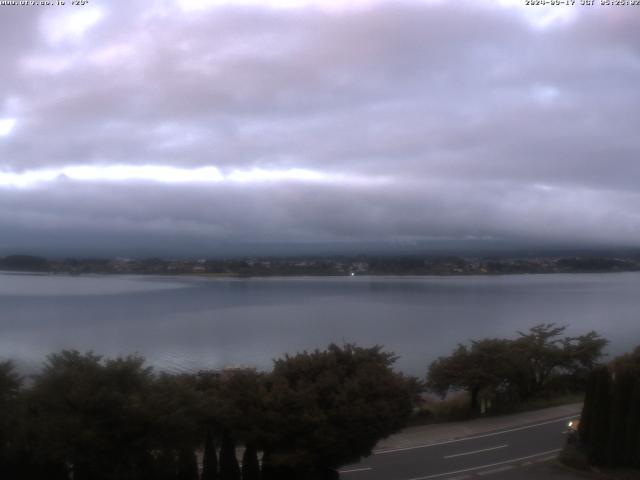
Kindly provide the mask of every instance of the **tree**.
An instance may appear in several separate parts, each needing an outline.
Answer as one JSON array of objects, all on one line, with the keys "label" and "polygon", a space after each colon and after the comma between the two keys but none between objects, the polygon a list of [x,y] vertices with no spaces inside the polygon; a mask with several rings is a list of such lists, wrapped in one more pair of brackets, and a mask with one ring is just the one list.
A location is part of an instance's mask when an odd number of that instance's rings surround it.
[{"label": "tree", "polygon": [[185,448],[180,450],[179,455],[178,462],[179,464],[178,469],[177,480],[199,480],[197,461],[196,456],[194,451],[190,449]]},{"label": "tree", "polygon": [[529,397],[541,391],[556,368],[566,365],[567,355],[563,348],[563,341],[558,336],[565,331],[566,327],[557,327],[552,323],[546,324],[542,323],[531,328],[527,333],[519,332],[520,337],[515,341],[514,346],[521,358],[525,359],[524,366],[525,379],[520,391],[525,397]]},{"label": "tree", "polygon": [[201,480],[218,480],[218,463],[214,440],[211,431],[208,429],[206,433],[203,456],[203,467]]},{"label": "tree", "polygon": [[218,381],[217,391],[211,396],[207,397],[208,404],[216,406],[215,422],[220,430],[227,433],[234,440],[245,445],[260,445],[264,433],[263,422],[266,395],[265,384],[265,375],[252,369],[238,369],[223,372]]},{"label": "tree", "polygon": [[609,342],[594,331],[591,331],[586,334],[576,337],[565,337],[562,342],[565,359],[563,366],[575,373],[582,371],[588,372],[596,366],[603,355],[602,351]]},{"label": "tree", "polygon": [[519,332],[518,339],[487,339],[472,341],[469,346],[461,344],[448,356],[440,357],[430,365],[427,376],[427,387],[444,397],[449,391],[464,390],[469,393],[471,414],[480,413],[480,396],[491,398],[503,404],[514,403],[561,388],[573,391],[584,390],[588,373],[596,364],[607,342],[593,331],[578,337],[560,337],[566,327],[557,327],[553,324],[542,324],[532,327],[527,333]]},{"label": "tree", "polygon": [[258,459],[257,450],[254,445],[247,445],[244,452],[243,456],[242,467],[242,480],[260,480],[260,467]]},{"label": "tree", "polygon": [[45,452],[32,448],[32,443],[37,443],[34,433],[37,427],[29,422],[28,390],[23,389],[23,379],[16,373],[12,361],[0,362],[0,478],[23,480],[38,480],[45,478],[52,480],[68,480],[69,473],[66,465],[61,461],[53,459]]},{"label": "tree", "polygon": [[0,362],[0,478],[9,477],[9,473],[12,466],[10,466],[15,447],[15,438],[19,427],[16,416],[18,412],[16,401],[22,385],[22,379],[15,371],[13,363],[9,361]]},{"label": "tree", "polygon": [[581,416],[581,420],[579,426],[579,435],[580,443],[587,445],[592,441],[593,433],[593,426],[595,421],[596,409],[596,392],[598,379],[595,371],[592,371],[587,378],[586,391]]},{"label": "tree", "polygon": [[593,408],[595,414],[591,417],[592,424],[587,427],[589,431],[590,447],[588,454],[591,462],[601,465],[606,463],[607,453],[607,442],[610,428],[611,378],[609,370],[604,366],[594,369]]},{"label": "tree", "polygon": [[587,374],[595,367],[602,356],[602,351],[608,342],[593,331],[577,337],[559,337],[566,330],[566,326],[558,327],[553,323],[543,323],[530,328],[527,333],[519,332],[520,337],[515,342],[515,346],[521,358],[525,373],[523,377],[524,382],[521,386],[521,393],[525,398],[537,395],[545,391],[553,377],[565,374],[571,378],[574,384],[566,387],[582,390],[585,388]]},{"label": "tree", "polygon": [[444,397],[449,391],[461,389],[468,391],[470,399],[470,411],[474,414],[480,413],[480,405],[479,398],[482,391],[489,395],[494,395],[499,392],[507,396],[511,394],[515,383],[521,371],[519,361],[510,341],[498,339],[487,339],[471,342],[471,346],[459,345],[449,357],[440,357],[430,365],[427,377],[427,387]]},{"label": "tree", "polygon": [[22,385],[22,378],[16,373],[14,364],[10,361],[0,362],[0,399],[1,405],[5,405],[16,397],[19,392]]},{"label": "tree", "polygon": [[[231,477],[236,478],[240,471],[235,454],[235,442],[254,447],[260,444],[263,436],[262,419],[264,411],[264,382],[265,374],[257,372],[253,369],[233,369],[220,372],[202,371],[198,373],[198,389],[202,396],[202,420],[210,432],[222,432],[222,447],[220,453],[220,478]],[[234,445],[232,449],[227,448],[230,444]]]},{"label": "tree", "polygon": [[184,450],[194,449],[203,443],[204,437],[201,424],[202,408],[202,398],[196,387],[196,378],[189,374],[173,374],[163,373],[155,377],[149,388],[145,403],[150,422],[148,434],[152,439],[152,449],[157,450],[169,450],[177,452]]},{"label": "tree", "polygon": [[631,394],[631,409],[628,418],[628,422],[626,426],[624,448],[624,463],[632,467],[640,468],[640,382],[637,381]]},{"label": "tree", "polygon": [[619,356],[607,366],[598,367],[590,374],[580,428],[581,441],[591,463],[597,465],[640,467],[640,346],[630,354]]},{"label": "tree", "polygon": [[128,357],[104,361],[98,356],[88,353],[83,355],[75,351],[64,351],[49,357],[41,374],[36,377],[29,398],[32,425],[37,426],[38,445],[43,455],[72,466],[74,479],[125,479],[143,478],[143,471],[147,465],[151,439],[148,434],[151,421],[144,400],[152,380],[151,370],[143,365],[144,361],[138,357]]},{"label": "tree", "polygon": [[631,408],[631,398],[634,388],[635,381],[632,371],[624,370],[615,376],[615,381],[612,382],[611,401],[609,427],[607,446],[607,463],[614,465],[619,465],[624,461],[625,453],[626,427]]},{"label": "tree", "polygon": [[615,376],[616,394],[613,401],[618,410],[614,414],[610,434],[610,444],[614,442],[618,447],[614,454],[614,463],[635,467],[640,467],[640,345],[633,352],[617,357],[612,364],[612,371]]},{"label": "tree", "polygon": [[228,431],[223,432],[220,456],[220,480],[240,480],[241,474],[240,468],[236,456],[236,446],[235,441],[231,436]]},{"label": "tree", "polygon": [[268,383],[266,396],[265,435],[263,442],[268,469],[279,472],[278,478],[285,477],[311,479],[325,477],[326,472],[370,454],[377,441],[402,428],[410,416],[415,395],[415,383],[393,371],[391,367],[395,360],[394,354],[382,352],[381,347],[362,348],[347,344],[343,346],[330,345],[327,350],[301,353],[276,360]]}]

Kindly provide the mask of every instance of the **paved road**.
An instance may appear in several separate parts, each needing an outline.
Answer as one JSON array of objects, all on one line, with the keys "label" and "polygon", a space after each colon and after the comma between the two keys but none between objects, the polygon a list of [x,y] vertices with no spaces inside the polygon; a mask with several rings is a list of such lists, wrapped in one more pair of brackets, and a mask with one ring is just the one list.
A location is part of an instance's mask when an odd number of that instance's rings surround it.
[{"label": "paved road", "polygon": [[577,415],[572,415],[533,424],[515,427],[427,445],[419,445],[377,452],[360,463],[345,467],[341,471],[341,478],[345,480],[459,480],[477,478],[518,478],[517,469],[555,460],[566,439],[564,433],[567,421]]}]

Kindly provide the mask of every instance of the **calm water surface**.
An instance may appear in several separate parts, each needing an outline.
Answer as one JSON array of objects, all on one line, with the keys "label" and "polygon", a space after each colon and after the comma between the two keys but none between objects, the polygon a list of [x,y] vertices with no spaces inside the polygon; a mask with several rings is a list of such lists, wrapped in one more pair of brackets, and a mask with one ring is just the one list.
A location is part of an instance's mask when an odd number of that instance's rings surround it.
[{"label": "calm water surface", "polygon": [[412,374],[423,375],[431,359],[449,352],[459,342],[491,336],[513,336],[515,332],[544,321],[569,325],[568,334],[578,334],[593,329],[612,341],[608,351],[615,355],[640,343],[640,273],[528,275],[484,277],[423,277],[399,278],[373,277],[226,279],[124,276],[87,276],[75,277],[0,273],[0,358],[15,358],[23,369],[36,369],[47,354],[67,347],[110,355],[140,353],[158,368],[180,371],[242,364],[268,369],[272,359],[284,353],[325,346],[330,342],[354,342],[364,346],[380,344],[400,355],[397,368]]}]

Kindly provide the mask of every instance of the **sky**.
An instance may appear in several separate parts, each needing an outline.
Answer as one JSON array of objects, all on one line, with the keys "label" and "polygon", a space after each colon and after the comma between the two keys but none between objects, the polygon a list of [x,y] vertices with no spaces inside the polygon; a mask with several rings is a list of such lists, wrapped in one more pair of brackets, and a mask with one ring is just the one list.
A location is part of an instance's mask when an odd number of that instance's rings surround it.
[{"label": "sky", "polygon": [[84,5],[0,6],[0,253],[54,254],[221,255],[234,253],[350,251],[420,249],[427,251],[448,245],[469,248],[511,245],[640,247],[640,6],[539,6],[526,6],[524,0],[235,0],[151,0],[147,1],[91,0]]}]

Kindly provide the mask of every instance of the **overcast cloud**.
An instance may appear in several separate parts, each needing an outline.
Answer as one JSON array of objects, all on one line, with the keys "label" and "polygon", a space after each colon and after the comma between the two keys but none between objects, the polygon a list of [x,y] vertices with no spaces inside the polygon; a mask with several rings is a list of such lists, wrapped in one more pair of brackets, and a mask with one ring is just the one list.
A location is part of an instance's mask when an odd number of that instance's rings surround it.
[{"label": "overcast cloud", "polygon": [[446,241],[637,246],[640,240],[640,7],[537,7],[525,7],[521,1],[295,1],[91,1],[82,6],[0,6],[0,254],[22,248],[37,253],[64,246],[68,251],[125,252],[148,247],[152,253],[222,253],[232,245],[349,245],[370,244],[407,245]]}]

